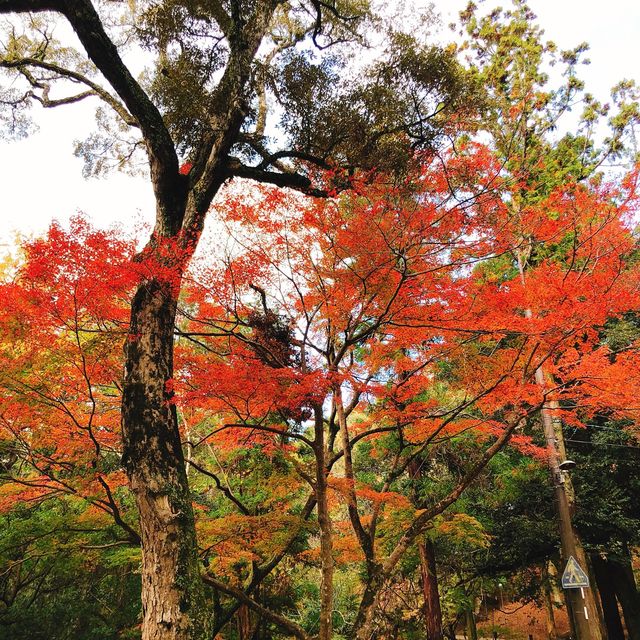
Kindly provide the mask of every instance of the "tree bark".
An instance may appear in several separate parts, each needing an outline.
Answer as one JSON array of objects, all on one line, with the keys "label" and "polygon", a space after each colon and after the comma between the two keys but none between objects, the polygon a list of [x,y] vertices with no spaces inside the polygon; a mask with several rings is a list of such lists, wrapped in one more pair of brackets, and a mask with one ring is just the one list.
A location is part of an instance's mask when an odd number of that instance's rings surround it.
[{"label": "tree bark", "polygon": [[176,408],[172,401],[171,381],[173,376],[173,341],[177,288],[175,283],[151,279],[141,283],[132,301],[130,333],[126,347],[126,363],[122,418],[124,449],[123,460],[140,514],[142,553],[142,576],[143,640],[203,640],[208,637],[208,616],[199,566],[193,512],[178,426]]},{"label": "tree bark", "polygon": [[418,544],[420,560],[422,585],[424,601],[424,612],[426,636],[427,640],[443,640],[442,614],[438,589],[438,583],[436,569],[435,549],[432,541],[427,540]]},{"label": "tree bark", "polygon": [[318,640],[330,640],[332,636],[333,590],[333,575],[334,571],[332,525],[329,511],[327,490],[326,453],[322,407],[316,405],[314,409],[315,417],[315,431],[314,450],[316,462],[316,496],[318,520],[320,535],[320,551],[321,573],[320,596],[320,612]]},{"label": "tree bark", "polygon": [[244,603],[240,605],[236,615],[237,617],[238,636],[239,640],[250,640],[252,634],[251,632],[252,628],[249,607]]},{"label": "tree bark", "polygon": [[592,564],[601,599],[604,620],[608,636],[608,640],[624,640],[625,638],[617,601],[613,579],[609,571],[608,562],[597,554],[592,557]]}]

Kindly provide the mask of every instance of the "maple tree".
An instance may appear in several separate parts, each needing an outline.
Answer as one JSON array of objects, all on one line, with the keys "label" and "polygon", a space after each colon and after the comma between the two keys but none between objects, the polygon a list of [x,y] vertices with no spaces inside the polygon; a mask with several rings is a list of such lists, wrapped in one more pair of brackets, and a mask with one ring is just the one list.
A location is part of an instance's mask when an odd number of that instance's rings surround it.
[{"label": "maple tree", "polygon": [[[237,244],[225,272],[208,271],[204,300],[190,299],[181,333],[202,346],[202,362],[190,363],[184,397],[176,385],[178,401],[193,406],[206,397],[208,409],[224,421],[200,436],[200,442],[244,441],[267,451],[278,447],[287,452],[291,471],[312,487],[303,515],[306,519],[317,502],[322,576],[321,609],[330,635],[331,589],[337,562],[335,554],[365,563],[364,593],[351,630],[355,637],[368,637],[385,584],[410,546],[457,497],[508,439],[521,449],[540,452],[525,435],[515,435],[551,397],[568,398],[588,416],[589,378],[562,368],[578,340],[591,349],[598,338],[592,327],[634,306],[634,281],[621,276],[621,265],[635,244],[622,220],[634,206],[634,195],[605,186],[566,186],[527,211],[526,220],[540,237],[543,222],[550,241],[572,230],[576,255],[562,267],[545,260],[531,268],[525,281],[492,274],[491,259],[518,246],[523,221],[515,228],[501,191],[459,205],[451,195],[451,185],[486,194],[486,183],[495,179],[495,163],[485,149],[471,146],[467,154],[450,159],[446,181],[438,160],[420,168],[407,196],[406,186],[366,184],[334,203],[319,202],[309,209],[282,193],[268,191],[250,207],[230,196],[222,213]],[[411,516],[410,504],[396,486],[412,462],[442,442],[468,430],[480,435],[490,445],[451,492],[432,496]],[[262,577],[256,566],[250,571],[245,594],[211,577],[209,583],[262,612],[261,605],[249,597]],[[359,480],[355,452],[371,440],[369,455],[385,455],[385,465],[372,465],[368,483]],[[541,362],[551,363],[559,386],[546,391],[534,377]],[[337,506],[331,497],[346,508],[347,520],[334,521]],[[210,371],[202,389],[196,388],[197,372]],[[488,219],[500,234],[487,235]],[[305,637],[303,629],[290,627],[297,636]],[[551,207],[556,214],[551,222],[546,213]],[[624,411],[624,402],[610,405]],[[284,544],[294,544],[296,532]],[[217,362],[211,354],[225,353]],[[352,548],[343,556],[348,540]]]},{"label": "maple tree", "polygon": [[[122,381],[121,341],[128,321],[127,298],[137,278],[130,267],[134,244],[111,233],[96,231],[78,217],[67,231],[53,225],[43,239],[23,242],[19,262],[6,265],[1,291],[5,304],[1,313],[0,382],[3,397],[0,401],[0,517],[2,521],[2,564],[0,624],[15,638],[55,633],[60,616],[80,635],[91,625],[96,631],[112,623],[124,630],[137,625],[139,588],[133,573],[139,562],[139,538],[134,511],[121,465],[120,396]],[[104,601],[120,602],[121,619],[104,605]],[[86,607],[73,606],[84,589],[89,596]],[[40,609],[34,626],[33,608]]]},{"label": "maple tree", "polygon": [[[126,296],[134,281],[129,265],[132,254],[132,244],[89,229],[87,222],[77,219],[68,233],[55,226],[51,228],[47,237],[24,245],[25,262],[2,287],[3,299],[7,302],[2,315],[2,425],[5,453],[9,458],[3,467],[6,473],[16,472],[11,490],[5,484],[4,507],[18,500],[40,502],[54,496],[64,495],[81,497],[112,517],[124,536],[137,543],[138,536],[122,517],[113,493],[127,482],[120,467],[121,446],[119,400],[121,384],[121,359],[118,352],[127,317]],[[69,467],[86,470],[84,474],[68,475]],[[96,273],[104,273],[105,280],[96,280]],[[23,473],[27,467],[33,475],[28,477]]]},{"label": "maple tree", "polygon": [[[488,89],[488,114],[486,130],[492,140],[492,146],[503,159],[513,185],[508,204],[519,246],[512,254],[512,268],[517,270],[523,283],[530,278],[531,267],[542,261],[561,264],[561,271],[576,258],[576,237],[571,229],[556,229],[558,236],[551,242],[544,224],[552,224],[556,214],[548,198],[554,189],[566,190],[567,185],[592,180],[596,182],[603,179],[601,169],[607,163],[627,158],[635,162],[633,139],[640,119],[634,82],[625,81],[613,88],[611,103],[602,104],[586,91],[577,71],[588,45],[584,43],[572,50],[559,51],[553,42],[545,42],[532,12],[525,2],[514,2],[512,9],[482,15],[472,2],[461,16],[462,28],[469,38],[464,48],[468,51],[468,59]],[[563,415],[562,408],[572,407],[571,401],[554,398],[544,405],[541,415],[548,451],[547,464],[555,491],[564,560],[571,554],[587,567],[587,559],[571,522],[574,494],[570,479],[559,467],[564,451],[562,423],[571,424],[571,414]],[[567,593],[574,630],[580,638],[598,638],[603,634],[598,607],[593,590],[588,590],[583,601],[575,590]],[[536,373],[540,386],[552,385],[559,380],[546,362]],[[530,228],[526,216],[542,202],[549,210],[540,210],[540,227]],[[568,132],[558,134],[566,117],[577,106],[583,110]],[[582,199],[586,192],[578,190],[574,207],[588,211],[590,204]],[[595,132],[604,125],[607,118],[610,136],[598,141]],[[549,82],[553,67],[561,69],[561,83]],[[546,295],[545,284],[541,283],[539,293],[542,299]],[[603,219],[588,224],[608,224],[605,213]],[[634,297],[633,283],[626,294]],[[597,364],[591,373],[598,376]],[[594,316],[594,332],[599,324]]]}]

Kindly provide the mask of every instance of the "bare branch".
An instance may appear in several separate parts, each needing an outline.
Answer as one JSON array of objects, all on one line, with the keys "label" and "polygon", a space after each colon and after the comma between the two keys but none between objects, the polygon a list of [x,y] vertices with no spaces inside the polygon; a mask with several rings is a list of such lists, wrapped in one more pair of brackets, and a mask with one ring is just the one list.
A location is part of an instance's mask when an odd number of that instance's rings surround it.
[{"label": "bare branch", "polygon": [[[73,81],[81,83],[89,87],[91,90],[79,95],[85,97],[95,95],[111,106],[121,119],[128,125],[134,127],[140,127],[137,121],[118,100],[98,84],[92,81],[84,75],[76,71],[66,68],[54,63],[29,57],[12,60],[4,60],[0,61],[0,67],[7,68],[15,68],[23,70],[23,67],[32,67],[39,68],[56,73]],[[42,82],[37,81],[33,78],[28,78],[33,85],[43,87]],[[49,104],[43,104],[43,106],[58,106],[51,103],[56,102],[60,103],[63,101],[49,101]],[[31,96],[42,102],[36,95]]]}]

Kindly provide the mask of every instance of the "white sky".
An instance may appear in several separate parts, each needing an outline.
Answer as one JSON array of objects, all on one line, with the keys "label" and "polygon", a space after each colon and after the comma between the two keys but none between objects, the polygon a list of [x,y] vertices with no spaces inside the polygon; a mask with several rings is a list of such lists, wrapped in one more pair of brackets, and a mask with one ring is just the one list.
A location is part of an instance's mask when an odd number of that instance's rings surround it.
[{"label": "white sky", "polygon": [[[36,116],[41,131],[24,141],[9,143],[0,141],[0,245],[10,243],[15,231],[29,234],[43,232],[52,219],[65,220],[80,210],[101,227],[117,221],[126,225],[152,220],[154,208],[150,186],[147,181],[116,174],[106,179],[84,180],[81,175],[82,162],[72,154],[73,140],[90,132],[93,127],[93,110],[88,104],[41,111]],[[610,0],[604,4],[600,0],[528,0],[547,36],[563,48],[570,48],[583,41],[589,41],[591,65],[582,68],[581,75],[587,82],[587,88],[601,100],[607,100],[609,88],[622,78],[640,78],[640,4],[635,0]],[[442,13],[444,26],[454,20],[458,11],[467,4],[467,0],[435,0],[436,10]],[[500,4],[509,6],[508,0]],[[491,0],[487,5],[497,4]]]}]

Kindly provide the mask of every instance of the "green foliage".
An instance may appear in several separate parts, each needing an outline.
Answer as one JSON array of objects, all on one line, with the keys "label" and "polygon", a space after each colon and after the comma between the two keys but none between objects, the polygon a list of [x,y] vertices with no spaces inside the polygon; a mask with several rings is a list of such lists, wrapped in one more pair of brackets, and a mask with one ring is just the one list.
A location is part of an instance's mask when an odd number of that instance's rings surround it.
[{"label": "green foliage", "polygon": [[585,542],[591,550],[604,553],[623,562],[627,560],[629,547],[640,544],[640,505],[637,498],[640,493],[640,450],[637,439],[625,431],[624,425],[604,420],[584,430],[575,430],[569,433],[568,447],[577,465],[572,475],[576,491],[578,509],[576,515],[576,524]]},{"label": "green foliage", "polygon": [[115,637],[139,639],[140,579],[137,573],[139,549],[112,543],[108,527],[86,516],[82,504],[74,500],[54,498],[34,506],[18,505],[0,518],[0,566],[4,567],[0,581],[0,638],[8,640],[110,640]]}]

